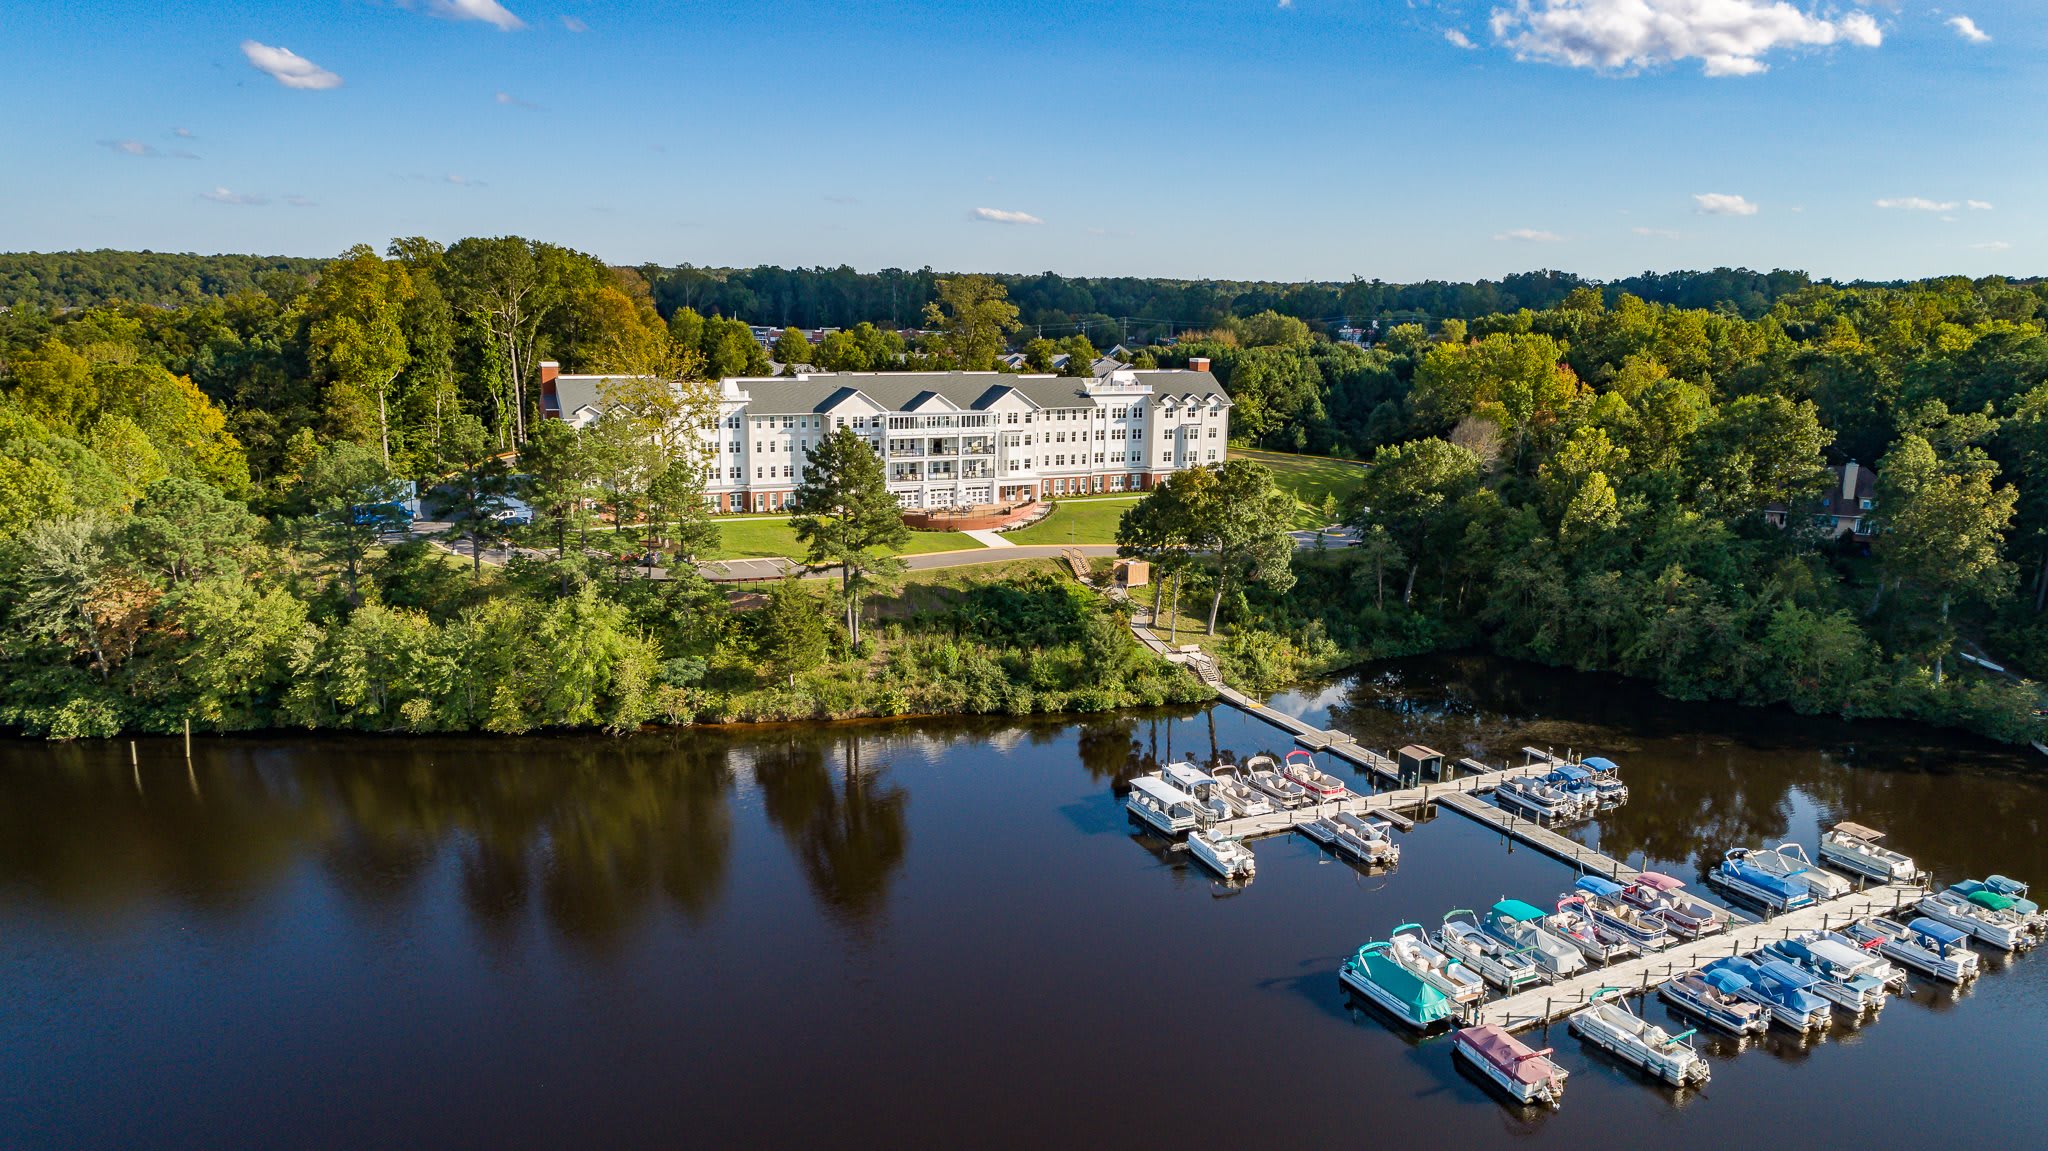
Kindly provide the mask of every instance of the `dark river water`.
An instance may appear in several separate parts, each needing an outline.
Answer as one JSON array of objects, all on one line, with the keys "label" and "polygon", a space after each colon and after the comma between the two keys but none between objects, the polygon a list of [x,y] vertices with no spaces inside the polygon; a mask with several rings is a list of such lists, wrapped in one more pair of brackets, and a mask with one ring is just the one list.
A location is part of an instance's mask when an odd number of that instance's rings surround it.
[{"label": "dark river water", "polygon": [[[1543,1037],[1573,1076],[1561,1111],[1527,1116],[1500,1106],[1439,1039],[1415,1042],[1344,1001],[1334,971],[1351,949],[1399,924],[1515,896],[1542,903],[1572,883],[1571,869],[1446,811],[1406,836],[1398,870],[1369,877],[1288,836],[1259,841],[1257,882],[1231,894],[1129,825],[1114,784],[1164,759],[1287,751],[1288,737],[1231,709],[1068,720],[911,723],[597,738],[469,739],[274,738],[197,741],[189,772],[176,741],[86,745],[0,744],[0,1147],[924,1147],[1493,1145],[1834,1148],[2038,1146],[2048,1111],[2048,954],[1987,959],[1987,974],[1959,995],[1918,981],[1875,1020],[1810,1041],[1707,1042],[1714,1081],[1681,1097],[1582,1047],[1559,1023]],[[1527,744],[1605,753],[1621,763],[1634,800],[1578,834],[1609,852],[1695,880],[1726,847],[1794,838],[1812,847],[1819,822],[1845,817],[1882,827],[1944,882],[1994,871],[2048,883],[2048,761],[1930,730],[1672,703],[1616,681],[1454,656],[1395,663],[1275,704],[1387,747],[1413,741],[1501,763]]]}]

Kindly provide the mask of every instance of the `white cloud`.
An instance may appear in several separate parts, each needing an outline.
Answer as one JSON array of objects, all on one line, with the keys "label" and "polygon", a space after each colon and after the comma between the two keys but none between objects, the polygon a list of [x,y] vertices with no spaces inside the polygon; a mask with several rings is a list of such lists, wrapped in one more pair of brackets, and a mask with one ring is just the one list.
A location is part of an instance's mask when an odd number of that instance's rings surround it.
[{"label": "white cloud", "polygon": [[1535,243],[1552,243],[1561,242],[1563,237],[1551,231],[1527,228],[1518,228],[1494,235],[1496,241],[1509,241]]},{"label": "white cloud", "polygon": [[1964,202],[1964,205],[1967,209],[1975,211],[1989,211],[1994,210],[1994,206],[1989,202],[1981,200],[1969,199]]},{"label": "white cloud", "polygon": [[1294,6],[1294,0],[1278,0],[1277,6],[1281,9],[1292,9]]},{"label": "white cloud", "polygon": [[1493,9],[1492,34],[1521,60],[1548,62],[1624,75],[1685,59],[1698,59],[1706,76],[1752,75],[1768,70],[1762,57],[1776,50],[1831,46],[1840,43],[1876,48],[1883,36],[1874,18],[1860,10],[1823,17],[1783,0],[1512,0],[1511,6]]},{"label": "white cloud", "polygon": [[502,106],[515,107],[530,110],[540,110],[541,106],[506,92],[500,91],[495,94],[495,102]]},{"label": "white cloud", "polygon": [[1980,29],[1971,17],[1964,15],[1957,15],[1944,22],[1964,39],[1972,43],[1981,44],[1990,42],[1992,37]]},{"label": "white cloud", "polygon": [[520,30],[526,27],[523,21],[496,0],[432,0],[431,7],[434,14],[453,20],[471,20],[487,23],[504,31]]},{"label": "white cloud", "polygon": [[1038,225],[1044,223],[1042,219],[1024,212],[982,207],[973,210],[974,218],[985,221],[1009,224]]},{"label": "white cloud", "polygon": [[1980,243],[1970,245],[1971,249],[1982,251],[2002,251],[2009,250],[2012,245],[2008,242],[2000,240]]},{"label": "white cloud", "polygon": [[1744,216],[1756,215],[1761,206],[1740,195],[1720,193],[1706,193],[1694,195],[1697,213],[1713,215]]},{"label": "white cloud", "polygon": [[343,82],[340,76],[321,67],[285,48],[269,46],[254,40],[246,40],[239,46],[252,66],[276,79],[283,86],[296,89],[323,90],[340,87]]},{"label": "white cloud", "polygon": [[1681,233],[1675,230],[1641,226],[1631,228],[1633,234],[1647,238],[1668,239],[1677,239],[1681,237]]},{"label": "white cloud", "polygon": [[1455,47],[1466,50],[1473,50],[1478,47],[1461,29],[1451,28],[1443,32],[1444,39]]},{"label": "white cloud", "polygon": [[227,188],[217,186],[213,190],[200,193],[201,198],[218,203],[237,206],[260,206],[269,203],[267,197],[256,194],[234,193]]},{"label": "white cloud", "polygon": [[173,134],[179,138],[188,139],[195,138],[193,133],[189,128],[179,127],[173,130]]},{"label": "white cloud", "polygon": [[571,16],[564,15],[559,18],[562,25],[570,33],[581,33],[587,31],[588,25],[583,21]]},{"label": "white cloud", "polygon": [[1946,213],[1956,210],[1960,205],[1954,201],[1936,201],[1921,197],[1878,198],[1874,205],[1880,209]]},{"label": "white cloud", "polygon": [[484,181],[449,172],[445,177],[445,182],[452,185],[467,187],[485,187]]},{"label": "white cloud", "polygon": [[135,139],[99,140],[100,145],[123,155],[139,157],[154,157],[160,154],[153,146]]}]

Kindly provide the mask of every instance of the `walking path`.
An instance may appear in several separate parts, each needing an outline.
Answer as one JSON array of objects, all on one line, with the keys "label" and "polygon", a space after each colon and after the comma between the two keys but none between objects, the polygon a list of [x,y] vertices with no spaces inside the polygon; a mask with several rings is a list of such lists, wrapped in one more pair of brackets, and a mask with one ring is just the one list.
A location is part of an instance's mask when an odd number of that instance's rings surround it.
[{"label": "walking path", "polygon": [[998,532],[986,529],[965,530],[963,534],[989,548],[999,548],[1008,549],[1018,547]]}]

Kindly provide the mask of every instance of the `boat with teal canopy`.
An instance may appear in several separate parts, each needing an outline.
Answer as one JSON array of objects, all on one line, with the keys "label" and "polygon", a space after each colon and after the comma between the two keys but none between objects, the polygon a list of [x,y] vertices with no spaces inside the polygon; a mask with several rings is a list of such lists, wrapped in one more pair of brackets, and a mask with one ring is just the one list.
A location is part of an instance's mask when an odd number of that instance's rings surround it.
[{"label": "boat with teal canopy", "polygon": [[1388,952],[1389,942],[1375,941],[1364,945],[1340,967],[1339,976],[1343,985],[1386,1010],[1411,1028],[1423,1030],[1452,1017],[1454,1004],[1444,992],[1398,962]]}]

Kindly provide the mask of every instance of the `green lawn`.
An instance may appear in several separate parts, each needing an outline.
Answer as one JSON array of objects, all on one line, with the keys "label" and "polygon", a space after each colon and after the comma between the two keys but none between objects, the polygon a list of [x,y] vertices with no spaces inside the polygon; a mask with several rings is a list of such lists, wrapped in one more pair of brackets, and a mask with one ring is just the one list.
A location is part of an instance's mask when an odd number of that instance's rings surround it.
[{"label": "green lawn", "polygon": [[1031,526],[1004,533],[1004,537],[1018,545],[1114,544],[1119,517],[1139,499],[1138,496],[1061,499],[1049,515]]},{"label": "green lawn", "polygon": [[1362,483],[1362,465],[1357,462],[1324,457],[1256,450],[1231,449],[1231,456],[1255,460],[1274,470],[1277,485],[1294,496],[1299,506],[1294,528],[1303,529],[1324,526],[1327,521],[1322,512],[1325,497],[1334,496],[1341,507]]},{"label": "green lawn", "polygon": [[[785,517],[719,517],[712,520],[720,535],[720,544],[701,558],[713,560],[760,557],[798,557],[805,551]],[[917,554],[942,551],[978,549],[984,545],[958,532],[913,532],[909,543],[901,554]]]}]

